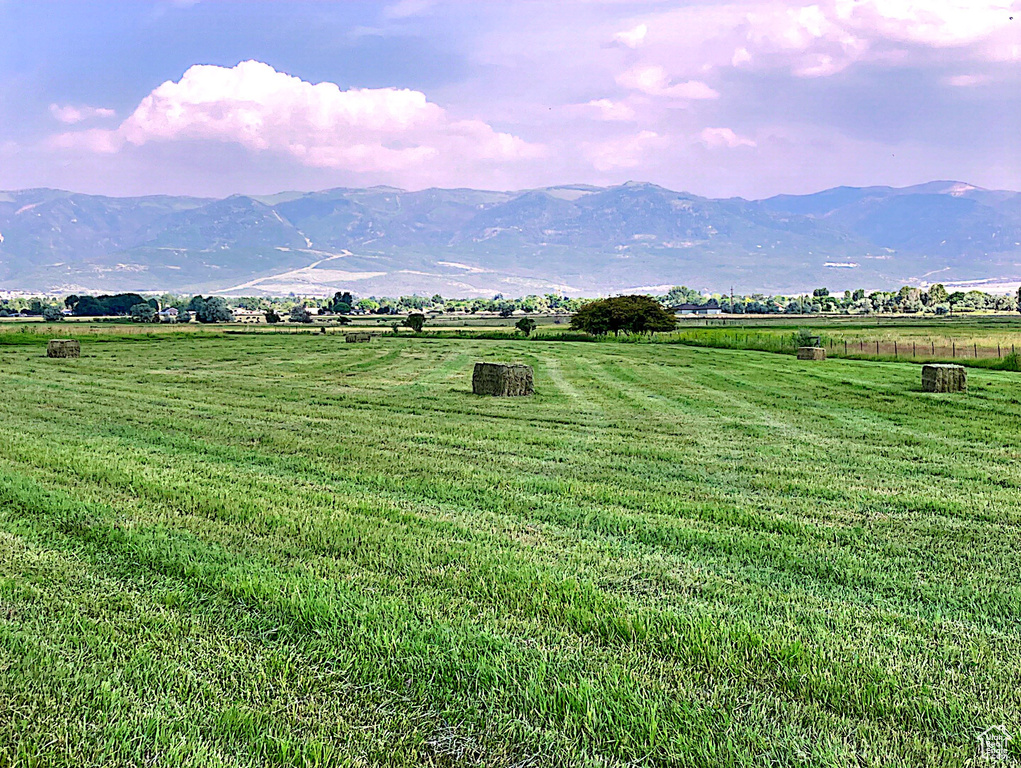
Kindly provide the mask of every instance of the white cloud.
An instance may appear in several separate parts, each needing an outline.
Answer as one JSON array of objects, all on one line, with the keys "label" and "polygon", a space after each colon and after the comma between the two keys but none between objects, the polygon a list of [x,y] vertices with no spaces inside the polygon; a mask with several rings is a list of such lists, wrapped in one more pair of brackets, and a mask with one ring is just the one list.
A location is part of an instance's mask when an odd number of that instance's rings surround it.
[{"label": "white cloud", "polygon": [[630,48],[634,49],[640,46],[644,41],[648,32],[648,25],[641,23],[630,29],[617,32],[614,36],[614,40]]},{"label": "white cloud", "polygon": [[635,119],[636,115],[635,110],[627,104],[622,102],[617,102],[604,98],[596,100],[590,101],[585,105],[598,111],[600,119],[608,121],[629,121]]},{"label": "white cloud", "polygon": [[719,93],[702,81],[692,80],[673,84],[665,69],[658,65],[639,65],[628,70],[617,77],[618,85],[652,96],[692,100],[715,99],[719,97]]},{"label": "white cloud", "polygon": [[584,155],[596,170],[602,172],[637,167],[642,164],[649,149],[665,145],[665,139],[654,131],[644,130],[636,134],[587,144],[583,148]]},{"label": "white cloud", "polygon": [[983,84],[989,81],[988,76],[982,75],[973,75],[965,74],[963,75],[958,75],[945,78],[944,82],[953,87],[971,87]]},{"label": "white cloud", "polygon": [[1021,62],[1021,0],[799,0],[742,0],[718,4],[703,1],[651,15],[644,21],[656,34],[643,40],[643,53],[664,65],[675,77],[695,76],[708,69],[734,67],[774,70],[784,69],[799,77],[820,77],[836,74],[860,62],[917,65],[926,55],[945,64],[950,61]]},{"label": "white cloud", "polygon": [[392,20],[396,20],[408,18],[426,13],[431,9],[434,4],[434,0],[397,0],[399,1],[385,7],[383,13],[384,18]]},{"label": "white cloud", "polygon": [[730,128],[720,128],[706,127],[699,135],[700,140],[711,148],[719,148],[756,147],[755,141],[737,134]]},{"label": "white cloud", "polygon": [[332,82],[313,84],[279,72],[262,62],[245,61],[232,68],[198,64],[188,69],[179,82],[167,81],[151,92],[116,130],[71,132],[53,138],[57,147],[82,147],[98,152],[115,152],[126,144],[139,146],[152,142],[202,140],[235,143],[253,151],[282,153],[307,166],[365,172],[415,168],[431,161],[458,162],[487,161],[507,162],[541,156],[543,148],[494,129],[480,120],[457,120],[419,91],[393,88],[342,90]]},{"label": "white cloud", "polygon": [[92,118],[107,118],[114,117],[116,113],[111,109],[86,106],[76,107],[68,105],[62,106],[54,103],[50,105],[49,109],[53,117],[59,121],[66,124],[76,124]]}]

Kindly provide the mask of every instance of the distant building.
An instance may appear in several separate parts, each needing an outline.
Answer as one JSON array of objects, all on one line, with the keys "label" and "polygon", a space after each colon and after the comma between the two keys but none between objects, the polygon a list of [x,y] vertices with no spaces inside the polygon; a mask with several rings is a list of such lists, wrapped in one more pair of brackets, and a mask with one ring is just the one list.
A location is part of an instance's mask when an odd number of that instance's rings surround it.
[{"label": "distant building", "polygon": [[689,303],[683,303],[672,308],[675,313],[681,315],[717,315],[722,314],[722,309],[716,305],[701,305]]}]

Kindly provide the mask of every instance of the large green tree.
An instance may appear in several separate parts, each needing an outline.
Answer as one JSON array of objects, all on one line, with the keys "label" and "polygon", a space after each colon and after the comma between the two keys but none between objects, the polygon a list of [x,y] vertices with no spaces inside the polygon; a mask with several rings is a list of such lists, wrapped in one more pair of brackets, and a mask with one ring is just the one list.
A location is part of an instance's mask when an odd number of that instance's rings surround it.
[{"label": "large green tree", "polygon": [[928,291],[930,305],[937,305],[946,303],[949,297],[949,295],[943,284],[938,284],[938,283],[931,286]]},{"label": "large green tree", "polygon": [[627,295],[593,301],[583,305],[571,318],[571,328],[595,335],[604,335],[611,333],[639,334],[674,330],[676,326],[675,316],[663,308],[661,303],[649,296],[637,295]]},{"label": "large green tree", "polygon": [[196,319],[201,323],[210,323],[231,322],[233,318],[233,313],[224,298],[215,296],[204,299],[198,295],[189,304],[188,309],[194,311]]}]

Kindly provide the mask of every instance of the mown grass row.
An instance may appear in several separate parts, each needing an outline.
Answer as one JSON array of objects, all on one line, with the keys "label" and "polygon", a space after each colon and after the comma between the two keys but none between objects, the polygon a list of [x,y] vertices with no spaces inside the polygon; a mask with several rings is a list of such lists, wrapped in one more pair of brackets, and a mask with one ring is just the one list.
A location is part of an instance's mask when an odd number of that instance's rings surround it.
[{"label": "mown grass row", "polygon": [[[135,764],[156,759],[195,765],[437,764],[952,765],[975,759],[973,734],[990,723],[1018,727],[1019,505],[1013,424],[1021,414],[1015,382],[1004,374],[976,372],[966,399],[918,393],[912,367],[839,361],[808,370],[783,356],[663,345],[564,344],[393,338],[352,346],[330,336],[269,336],[97,345],[78,361],[50,361],[28,348],[0,348],[0,538],[0,761],[44,765]],[[471,363],[495,357],[536,365],[538,395],[528,400],[481,399],[470,395]]]}]

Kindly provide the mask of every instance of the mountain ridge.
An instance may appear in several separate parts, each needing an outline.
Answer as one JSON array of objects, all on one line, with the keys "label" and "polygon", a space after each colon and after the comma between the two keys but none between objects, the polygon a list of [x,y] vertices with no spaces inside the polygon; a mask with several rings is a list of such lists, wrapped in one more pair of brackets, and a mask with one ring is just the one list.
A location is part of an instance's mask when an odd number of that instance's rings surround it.
[{"label": "mountain ridge", "polygon": [[41,188],[0,192],[0,289],[99,291],[134,290],[316,294],[349,289],[361,295],[436,293],[466,296],[532,292],[607,293],[648,285],[687,284],[698,288],[791,293],[815,285],[880,288],[929,282],[1021,278],[1021,192],[985,189],[950,179],[906,187],[837,187],[807,195],[776,195],[765,199],[709,198],[640,181],[605,187],[574,183],[514,191],[433,188],[411,191],[385,186],[213,197],[161,195],[110,197]]}]

